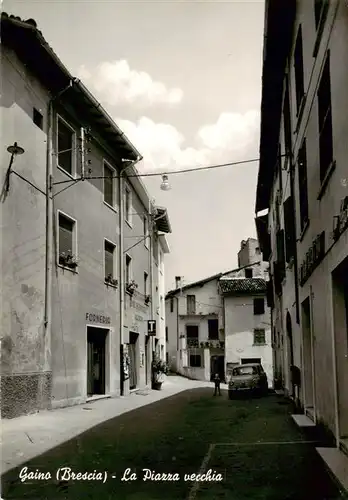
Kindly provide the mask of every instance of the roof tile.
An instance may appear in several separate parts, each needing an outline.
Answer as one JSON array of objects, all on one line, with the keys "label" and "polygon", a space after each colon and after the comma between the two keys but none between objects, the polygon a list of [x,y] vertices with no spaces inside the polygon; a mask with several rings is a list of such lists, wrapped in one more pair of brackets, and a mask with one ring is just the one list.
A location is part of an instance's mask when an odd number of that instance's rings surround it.
[{"label": "roof tile", "polygon": [[266,281],[261,278],[221,278],[219,282],[220,289],[223,294],[234,293],[262,293],[266,292]]}]

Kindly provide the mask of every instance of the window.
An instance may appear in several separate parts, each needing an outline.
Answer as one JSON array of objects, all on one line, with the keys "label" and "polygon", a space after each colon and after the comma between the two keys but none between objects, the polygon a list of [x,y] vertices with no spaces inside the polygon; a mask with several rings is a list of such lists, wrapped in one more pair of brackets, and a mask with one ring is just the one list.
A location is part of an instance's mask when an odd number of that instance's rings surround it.
[{"label": "window", "polygon": [[195,295],[187,295],[187,314],[190,315],[195,315],[196,313],[196,300]]},{"label": "window", "polygon": [[132,259],[127,253],[125,259],[126,260],[125,273],[125,280],[126,284],[130,283],[132,279],[132,268],[131,270]]},{"label": "window", "polygon": [[110,206],[115,208],[115,170],[111,167],[105,162],[104,163],[103,168],[104,174],[103,172],[104,180],[104,202],[108,204]]},{"label": "window", "polygon": [[58,125],[57,150],[58,166],[70,175],[74,175],[75,161],[74,163],[75,151],[75,133],[73,129],[60,118],[58,118]]},{"label": "window", "polygon": [[300,215],[300,222],[301,232],[303,231],[305,226],[308,221],[308,196],[307,173],[307,161],[306,142],[305,138],[299,151],[298,160],[298,173],[299,193]]},{"label": "window", "polygon": [[264,298],[254,298],[253,302],[254,314],[255,315],[261,315],[265,313],[265,309]]},{"label": "window", "polygon": [[172,296],[170,299],[170,312],[173,313],[174,309],[174,299]]},{"label": "window", "polygon": [[329,0],[314,0],[315,4],[314,7],[315,23],[316,29],[318,29],[320,24],[322,25],[324,23],[328,8],[329,4]]},{"label": "window", "polygon": [[201,355],[190,355],[189,362],[190,360],[190,367],[201,367]]},{"label": "window", "polygon": [[285,259],[288,264],[293,256],[294,258],[296,248],[295,225],[294,210],[293,197],[289,196],[286,200],[283,205],[284,220],[285,232]]},{"label": "window", "polygon": [[106,240],[104,240],[104,256],[105,276],[105,280],[110,279],[108,278],[114,279],[116,274],[116,268],[115,264],[116,258],[116,246],[112,243]]},{"label": "window", "polygon": [[208,322],[208,334],[209,340],[218,340],[219,338],[218,319],[209,319]]},{"label": "window", "polygon": [[323,182],[329,170],[333,160],[333,142],[332,123],[331,100],[330,64],[330,55],[328,52],[321,78],[318,93],[318,110],[319,132],[319,145],[320,167],[320,181]]},{"label": "window", "polygon": [[33,108],[33,120],[34,124],[40,128],[42,131],[43,127],[43,115],[35,108]]},{"label": "window", "polygon": [[165,329],[166,335],[166,342],[168,342],[168,337],[169,339],[168,334],[168,327],[167,325]]},{"label": "window", "polygon": [[148,295],[148,273],[146,272],[144,272],[144,294],[145,296]]},{"label": "window", "polygon": [[188,348],[193,347],[199,347],[199,329],[197,325],[186,325],[186,330],[187,346]]},{"label": "window", "polygon": [[131,226],[132,220],[132,215],[131,211],[132,207],[132,202],[131,198],[132,194],[130,189],[127,185],[125,188],[125,219]]},{"label": "window", "polygon": [[245,269],[245,277],[248,278],[252,278],[253,276],[253,269]]},{"label": "window", "polygon": [[144,240],[144,244],[148,249],[149,241],[149,235],[148,220],[146,214],[143,218],[143,230]]},{"label": "window", "polygon": [[58,211],[58,224],[59,228],[58,233],[58,242],[59,262],[62,266],[67,264],[66,259],[69,254],[72,257],[76,258],[76,251],[75,230],[75,226],[76,222],[74,220]]},{"label": "window", "polygon": [[304,95],[304,73],[303,50],[302,27],[300,25],[298,32],[295,48],[294,58],[295,80],[296,101],[297,115],[299,115],[302,102]]},{"label": "window", "polygon": [[284,270],[285,272],[285,246],[284,235],[284,231],[285,230],[282,229],[278,230],[276,235],[277,253],[277,261],[279,265],[279,270],[282,274]]},{"label": "window", "polygon": [[265,334],[265,329],[254,329],[254,344],[259,345],[263,345],[266,343]]}]

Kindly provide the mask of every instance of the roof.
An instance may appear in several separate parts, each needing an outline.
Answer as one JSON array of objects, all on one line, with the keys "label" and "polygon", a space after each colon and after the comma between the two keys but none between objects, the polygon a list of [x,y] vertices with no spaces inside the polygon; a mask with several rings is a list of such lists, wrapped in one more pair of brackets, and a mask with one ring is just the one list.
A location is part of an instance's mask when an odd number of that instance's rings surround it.
[{"label": "roof", "polygon": [[240,271],[240,270],[261,264],[261,261],[259,261],[254,263],[227,271],[219,273],[198,281],[189,284],[167,292],[166,299],[170,297],[175,295],[180,292],[194,287],[203,286],[207,283],[216,279],[219,279],[226,275],[231,273]]},{"label": "roof", "polygon": [[266,281],[262,278],[230,278],[226,277],[219,280],[220,291],[224,294],[247,294],[266,293]]},{"label": "roof", "polygon": [[261,117],[260,140],[260,159],[256,195],[255,214],[269,207],[270,195],[278,153],[279,134],[282,106],[282,101],[286,59],[290,48],[293,28],[296,11],[296,0],[265,0],[265,22],[262,79]]},{"label": "roof", "polygon": [[157,230],[164,233],[171,233],[172,231],[167,211],[167,209],[163,207],[160,207],[156,206],[155,209],[156,214],[155,218]]},{"label": "roof", "polygon": [[105,141],[117,151],[121,158],[133,161],[140,159],[141,155],[101,105],[82,83],[79,79],[73,77],[47,42],[37,27],[37,23],[32,19],[23,20],[17,16],[9,15],[3,11],[1,15],[1,43],[15,51],[18,57],[48,90],[55,96],[70,85],[69,89],[64,94],[64,99],[71,103],[81,119],[87,123],[92,128],[96,128]]}]

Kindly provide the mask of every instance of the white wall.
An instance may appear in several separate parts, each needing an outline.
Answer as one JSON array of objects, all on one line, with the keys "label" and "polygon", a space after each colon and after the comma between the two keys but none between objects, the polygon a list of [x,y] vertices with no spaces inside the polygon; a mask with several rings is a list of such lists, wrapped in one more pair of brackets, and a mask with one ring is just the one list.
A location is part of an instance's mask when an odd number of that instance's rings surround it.
[{"label": "white wall", "polygon": [[[253,315],[253,299],[257,295],[243,297],[229,296],[225,297],[225,339],[226,344],[225,357],[225,363],[236,363],[240,362],[242,358],[260,358],[267,375],[269,387],[273,387],[273,360],[271,332],[270,310],[267,307],[265,297],[265,314],[261,315]],[[266,345],[254,345],[254,336],[253,331],[256,327],[265,329]]]}]

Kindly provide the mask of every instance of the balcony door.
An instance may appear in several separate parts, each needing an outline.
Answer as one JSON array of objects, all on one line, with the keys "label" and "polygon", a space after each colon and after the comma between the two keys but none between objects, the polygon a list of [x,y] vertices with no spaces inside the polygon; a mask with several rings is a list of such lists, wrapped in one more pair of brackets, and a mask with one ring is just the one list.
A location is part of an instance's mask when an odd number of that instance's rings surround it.
[{"label": "balcony door", "polygon": [[187,348],[198,347],[199,347],[199,329],[198,325],[186,325],[186,330]]}]

